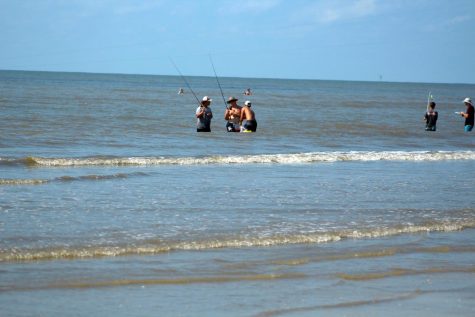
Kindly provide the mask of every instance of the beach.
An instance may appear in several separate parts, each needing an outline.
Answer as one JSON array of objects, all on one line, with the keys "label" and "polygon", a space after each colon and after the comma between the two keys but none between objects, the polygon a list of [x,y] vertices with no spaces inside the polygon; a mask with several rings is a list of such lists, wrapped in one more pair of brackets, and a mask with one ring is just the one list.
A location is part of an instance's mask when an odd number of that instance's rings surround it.
[{"label": "beach", "polygon": [[[226,133],[224,115],[225,104],[214,77],[187,77],[193,92],[189,91],[179,76],[0,71],[0,104],[2,120],[0,139],[0,306],[5,316],[251,316],[474,316],[475,211],[473,198],[475,158],[473,134],[463,132],[463,120],[453,112],[464,110],[463,99],[474,94],[475,85],[236,78],[220,78],[225,98],[237,96],[239,105],[250,99],[258,121],[257,133]],[[195,111],[198,106],[193,94],[200,98],[206,95],[213,97],[211,133],[196,133]],[[439,117],[436,132],[424,131],[424,116],[429,90],[436,100]],[[246,87],[252,87],[253,96],[241,95]],[[184,95],[176,94],[184,86]]]}]

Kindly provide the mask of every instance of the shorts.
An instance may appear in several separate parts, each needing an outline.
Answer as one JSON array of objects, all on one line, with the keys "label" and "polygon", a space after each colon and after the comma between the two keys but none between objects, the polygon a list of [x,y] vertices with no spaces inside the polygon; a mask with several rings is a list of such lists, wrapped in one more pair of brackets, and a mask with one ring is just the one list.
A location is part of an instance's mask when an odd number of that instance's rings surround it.
[{"label": "shorts", "polygon": [[257,127],[257,123],[256,120],[246,120],[243,122],[243,126],[242,126],[244,130],[248,130],[254,132],[256,132]]},{"label": "shorts", "polygon": [[465,125],[464,130],[465,132],[469,132],[472,131],[473,127],[472,125]]},{"label": "shorts", "polygon": [[231,122],[227,122],[226,127],[227,132],[240,132],[240,128],[239,125]]}]

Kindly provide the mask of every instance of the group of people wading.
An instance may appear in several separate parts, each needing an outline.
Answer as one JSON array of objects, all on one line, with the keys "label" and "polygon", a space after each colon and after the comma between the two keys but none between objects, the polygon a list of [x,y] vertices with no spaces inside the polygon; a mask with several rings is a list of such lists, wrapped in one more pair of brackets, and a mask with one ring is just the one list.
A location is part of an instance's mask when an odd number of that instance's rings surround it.
[{"label": "group of people wading", "polygon": [[[257,124],[255,113],[251,108],[252,104],[249,100],[245,101],[243,106],[239,106],[237,103],[238,99],[232,96],[227,99],[227,106],[224,115],[224,120],[226,120],[226,130],[229,132],[256,132]],[[197,126],[197,132],[211,132],[211,122],[213,115],[210,105],[212,101],[208,96],[204,96],[199,106],[196,110]],[[455,112],[465,118],[464,127],[464,131],[468,132],[472,131],[474,124],[474,107],[471,98],[465,98],[463,102],[466,106],[466,112]],[[438,112],[434,110],[436,105],[434,101],[429,101],[427,109],[424,118],[426,122],[426,131],[436,131],[436,125],[438,117]]]},{"label": "group of people wading", "polygon": [[[471,99],[466,97],[463,101],[466,107],[466,112],[456,112],[456,114],[460,115],[465,118],[464,127],[464,131],[469,132],[473,130],[474,124],[474,107]],[[436,125],[438,117],[438,113],[435,109],[436,104],[434,101],[430,101],[428,105],[427,113],[426,111],[424,118],[426,122],[426,126],[425,131],[436,131]]]},{"label": "group of people wading", "polygon": [[[252,104],[248,99],[242,107],[237,104],[238,99],[234,97],[229,97],[227,101],[227,106],[224,115],[224,120],[226,120],[226,130],[229,132],[256,132],[257,124],[255,113],[251,108]],[[211,121],[213,117],[212,111],[210,107],[212,100],[208,96],[204,96],[199,106],[196,110],[197,126],[197,132],[211,132]]]}]

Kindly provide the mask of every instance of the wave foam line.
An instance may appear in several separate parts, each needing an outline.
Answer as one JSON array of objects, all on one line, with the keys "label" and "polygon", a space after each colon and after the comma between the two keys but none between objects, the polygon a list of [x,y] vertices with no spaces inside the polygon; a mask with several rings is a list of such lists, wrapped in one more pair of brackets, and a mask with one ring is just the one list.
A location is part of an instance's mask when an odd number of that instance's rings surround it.
[{"label": "wave foam line", "polygon": [[0,179],[0,186],[5,185],[36,185],[47,184],[53,182],[62,182],[85,181],[95,181],[116,179],[120,179],[127,178],[131,176],[143,176],[147,175],[146,173],[139,172],[135,173],[122,173],[103,175],[98,175],[94,174],[79,176],[63,176],[52,179]]},{"label": "wave foam line", "polygon": [[0,179],[0,186],[3,185],[36,185],[45,184],[51,181],[44,179]]},{"label": "wave foam line", "polygon": [[160,165],[204,165],[237,164],[289,164],[312,163],[364,161],[432,161],[455,160],[475,160],[475,151],[361,151],[351,151],[349,152],[318,152],[287,154],[268,154],[233,156],[215,156],[193,157],[101,157],[67,158],[53,158],[31,157],[20,159],[10,159],[0,158],[0,164],[23,164],[31,166],[69,167],[78,166],[137,166]]},{"label": "wave foam line", "polygon": [[303,244],[316,244],[334,242],[346,239],[360,239],[377,238],[405,234],[415,234],[423,232],[432,232],[443,231],[447,232],[463,230],[467,228],[475,228],[475,220],[471,221],[465,221],[458,223],[439,223],[427,225],[411,226],[396,228],[377,228],[373,229],[335,232],[304,234],[297,234],[285,236],[276,236],[264,238],[257,237],[253,238],[230,238],[219,240],[185,241],[184,242],[162,241],[146,241],[141,245],[112,246],[64,247],[36,249],[21,249],[15,248],[8,250],[0,250],[0,262],[49,260],[60,259],[90,258],[124,256],[133,255],[150,255],[175,251],[194,251],[224,248],[265,247],[280,245]]},{"label": "wave foam line", "polygon": [[71,181],[92,180],[102,180],[121,179],[136,176],[144,176],[148,175],[147,173],[139,172],[135,172],[133,173],[122,173],[110,174],[100,175],[92,174],[80,176],[63,176],[53,179],[56,181],[67,182]]}]

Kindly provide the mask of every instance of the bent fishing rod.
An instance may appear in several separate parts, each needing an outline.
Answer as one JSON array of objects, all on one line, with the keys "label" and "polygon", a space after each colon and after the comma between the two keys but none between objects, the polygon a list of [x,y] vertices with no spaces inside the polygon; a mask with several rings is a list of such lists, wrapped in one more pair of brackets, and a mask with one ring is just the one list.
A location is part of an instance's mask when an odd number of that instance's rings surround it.
[{"label": "bent fishing rod", "polygon": [[212,60],[211,54],[210,53],[209,58],[211,63],[215,76],[217,82],[222,96],[225,107],[227,107],[226,101],[220,84],[217,74],[215,69],[214,64]]},{"label": "bent fishing rod", "polygon": [[200,101],[192,89],[190,85],[177,66],[174,62],[172,58],[170,56],[170,60],[173,65],[185,83],[190,91],[191,91],[196,100],[199,106],[200,105],[201,107],[201,103]]}]

